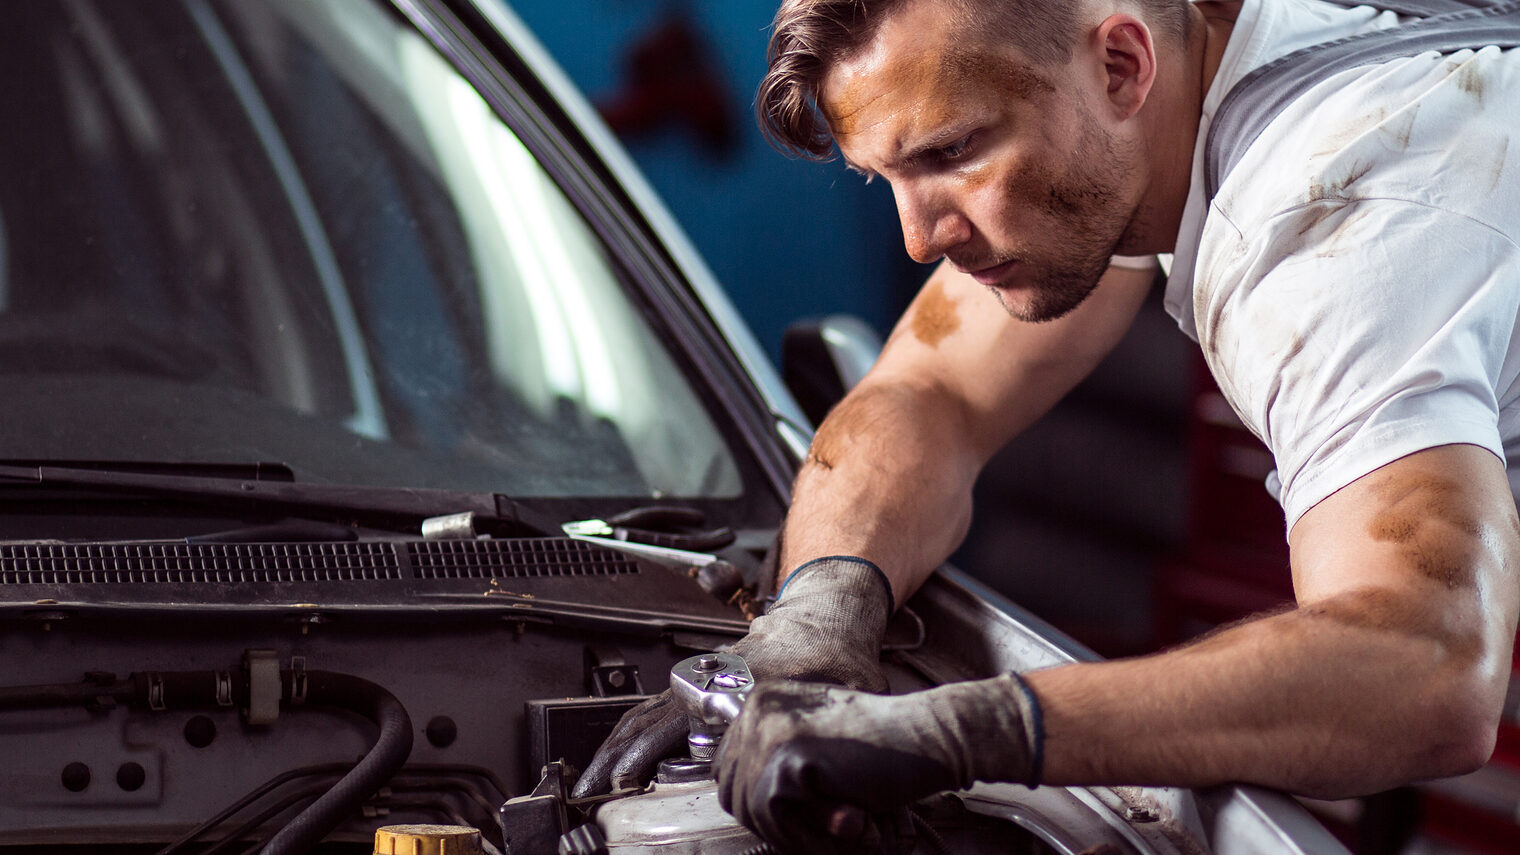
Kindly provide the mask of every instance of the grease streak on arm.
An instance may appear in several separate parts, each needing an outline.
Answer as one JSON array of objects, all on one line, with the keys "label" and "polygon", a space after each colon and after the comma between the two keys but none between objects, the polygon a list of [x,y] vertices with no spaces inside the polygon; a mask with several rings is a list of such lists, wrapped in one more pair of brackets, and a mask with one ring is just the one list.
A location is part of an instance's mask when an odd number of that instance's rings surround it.
[{"label": "grease streak on arm", "polygon": [[1492,751],[1508,678],[1520,599],[1520,526],[1501,460],[1475,446],[1453,445],[1425,450],[1389,464],[1340,490],[1303,515],[1289,536],[1298,607],[1238,624],[1178,650],[1139,659],[1056,668],[1029,676],[1046,709],[1046,779],[1052,783],[1150,783],[1185,786],[1247,781],[1325,798],[1361,795],[1417,780],[1468,772],[1485,762]]},{"label": "grease streak on arm", "polygon": [[783,540],[781,575],[812,558],[843,553],[873,560],[890,578],[897,602],[904,602],[961,541],[971,522],[971,485],[989,456],[1048,409],[1106,355],[1127,329],[1150,286],[1151,272],[1113,269],[1083,305],[1060,320],[1035,325],[1014,320],[985,287],[941,264],[892,333],[875,368],[824,420],[798,478]]}]

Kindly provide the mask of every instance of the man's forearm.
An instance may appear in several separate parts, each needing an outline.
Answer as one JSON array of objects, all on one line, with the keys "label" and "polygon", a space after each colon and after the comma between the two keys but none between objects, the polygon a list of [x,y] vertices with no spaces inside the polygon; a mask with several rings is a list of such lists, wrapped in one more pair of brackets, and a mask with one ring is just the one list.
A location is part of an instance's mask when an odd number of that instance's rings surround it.
[{"label": "man's forearm", "polygon": [[1499,626],[1482,629],[1483,621],[1439,623],[1420,601],[1372,589],[1342,595],[1322,604],[1249,621],[1172,652],[1130,660],[1068,666],[1025,675],[1043,705],[1045,729],[1045,782],[1055,784],[1094,783],[1202,786],[1230,782],[1255,783],[1328,798],[1364,794],[1414,780],[1465,772],[1481,764],[1490,753],[1508,670],[1507,643]]},{"label": "man's forearm", "polygon": [[1088,301],[1061,319],[1038,324],[1013,321],[983,286],[946,263],[937,270],[891,336],[875,369],[825,420],[797,480],[785,532],[780,570],[783,576],[806,560],[827,555],[854,554],[875,562],[890,577],[898,603],[903,602],[964,538],[971,520],[971,488],[985,460],[1047,411],[1110,351],[1128,328],[1152,283],[1151,270],[1110,269]]},{"label": "man's forearm", "polygon": [[896,602],[902,603],[964,538],[971,520],[971,488],[982,461],[969,454],[960,434],[965,427],[953,401],[928,389],[881,382],[861,386],[841,403],[823,423],[796,481],[792,506],[785,525],[780,571],[783,577],[803,562],[826,555],[852,554],[876,563],[890,579]]}]

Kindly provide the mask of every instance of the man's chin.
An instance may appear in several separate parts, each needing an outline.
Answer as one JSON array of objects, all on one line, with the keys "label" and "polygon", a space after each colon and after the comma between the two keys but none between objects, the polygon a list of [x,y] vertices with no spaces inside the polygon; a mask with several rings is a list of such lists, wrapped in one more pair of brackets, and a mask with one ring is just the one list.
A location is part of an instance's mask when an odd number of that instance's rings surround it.
[{"label": "man's chin", "polygon": [[1086,300],[1096,286],[1097,280],[1085,281],[1072,279],[1054,283],[1048,282],[1037,285],[1004,285],[988,286],[1010,316],[1017,320],[1030,323],[1044,323],[1060,319],[1073,311]]}]

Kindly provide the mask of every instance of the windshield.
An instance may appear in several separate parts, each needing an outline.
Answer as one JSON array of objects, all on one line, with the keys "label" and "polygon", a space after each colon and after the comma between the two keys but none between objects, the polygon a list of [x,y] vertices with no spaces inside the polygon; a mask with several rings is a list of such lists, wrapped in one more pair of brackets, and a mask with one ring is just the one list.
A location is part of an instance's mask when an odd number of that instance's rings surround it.
[{"label": "windshield", "polygon": [[7,8],[26,25],[0,28],[0,63],[4,64],[0,249],[0,458],[12,460],[282,462],[303,480],[495,490],[519,496],[733,497],[742,491],[738,467],[712,417],[623,284],[603,245],[517,137],[429,44],[386,10],[366,0],[270,0],[263,2],[71,0]]}]

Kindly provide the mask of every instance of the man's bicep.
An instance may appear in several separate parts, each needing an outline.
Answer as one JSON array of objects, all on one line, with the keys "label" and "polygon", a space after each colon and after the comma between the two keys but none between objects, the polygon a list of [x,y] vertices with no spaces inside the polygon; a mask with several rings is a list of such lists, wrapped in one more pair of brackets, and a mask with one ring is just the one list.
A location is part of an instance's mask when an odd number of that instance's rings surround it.
[{"label": "man's bicep", "polygon": [[1127,331],[1153,280],[1154,271],[1112,268],[1085,302],[1063,318],[1043,323],[1029,323],[1012,318],[991,291],[946,263],[937,268],[897,324],[870,379],[936,386],[960,403],[984,453],[989,453],[1037,418],[1096,366]]},{"label": "man's bicep", "polygon": [[1520,598],[1517,566],[1520,562],[1520,525],[1502,461],[1485,448],[1458,443],[1425,450],[1394,461],[1354,481],[1308,510],[1289,534],[1295,590],[1301,606],[1323,605],[1342,597],[1370,592],[1418,606],[1407,626],[1386,628],[1460,637],[1479,644],[1490,653],[1510,650]]}]

